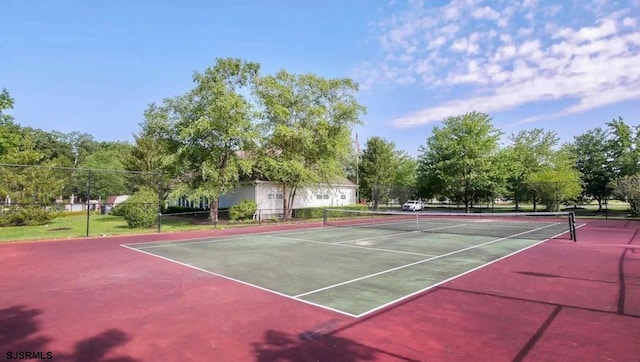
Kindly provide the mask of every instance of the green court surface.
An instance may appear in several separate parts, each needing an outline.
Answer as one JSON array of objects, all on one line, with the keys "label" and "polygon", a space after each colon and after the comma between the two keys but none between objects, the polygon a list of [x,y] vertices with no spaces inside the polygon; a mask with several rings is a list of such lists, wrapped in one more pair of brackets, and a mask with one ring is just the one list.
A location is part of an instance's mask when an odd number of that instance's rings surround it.
[{"label": "green court surface", "polygon": [[543,240],[518,238],[463,235],[353,228],[335,228],[330,227],[273,233],[252,234],[201,240],[131,244],[125,247],[152,255],[288,297],[355,317],[360,317],[490,263],[537,244]]}]

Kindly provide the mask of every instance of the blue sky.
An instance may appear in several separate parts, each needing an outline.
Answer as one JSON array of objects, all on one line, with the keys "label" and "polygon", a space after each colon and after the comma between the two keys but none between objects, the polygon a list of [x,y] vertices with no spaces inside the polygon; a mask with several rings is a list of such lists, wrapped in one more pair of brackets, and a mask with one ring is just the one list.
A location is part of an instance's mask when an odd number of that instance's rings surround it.
[{"label": "blue sky", "polygon": [[294,1],[113,1],[109,2],[4,0],[0,12],[0,88],[7,88],[17,103],[12,113],[21,125],[65,132],[78,131],[91,134],[98,140],[132,140],[147,104],[187,92],[192,86],[191,75],[213,64],[216,57],[237,57],[262,64],[262,73],[273,73],[282,68],[295,73],[313,73],[327,77],[351,77],[360,84],[359,101],[369,109],[358,131],[361,145],[371,136],[382,136],[413,155],[445,117],[475,110],[492,115],[495,126],[508,134],[537,127],[556,131],[563,141],[571,141],[573,137],[621,115],[631,126],[640,123],[640,0],[522,1],[366,1],[362,0]]}]

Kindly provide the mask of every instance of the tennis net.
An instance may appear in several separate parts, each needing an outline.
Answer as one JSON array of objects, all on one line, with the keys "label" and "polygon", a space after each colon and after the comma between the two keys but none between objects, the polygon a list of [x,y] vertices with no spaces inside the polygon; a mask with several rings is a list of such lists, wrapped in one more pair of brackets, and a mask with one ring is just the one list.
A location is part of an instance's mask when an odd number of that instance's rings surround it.
[{"label": "tennis net", "polygon": [[502,213],[461,213],[401,212],[370,211],[335,209],[324,209],[324,225],[328,226],[392,230],[402,232],[420,232],[483,236],[502,238],[513,238],[543,240],[553,238],[568,238],[577,242],[575,228],[575,215],[571,212]]}]

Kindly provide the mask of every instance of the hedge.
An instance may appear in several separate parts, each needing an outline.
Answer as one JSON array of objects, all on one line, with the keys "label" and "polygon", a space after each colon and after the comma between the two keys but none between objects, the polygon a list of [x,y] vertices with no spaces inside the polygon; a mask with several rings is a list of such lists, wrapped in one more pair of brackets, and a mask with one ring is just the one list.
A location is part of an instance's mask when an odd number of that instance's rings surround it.
[{"label": "hedge", "polygon": [[324,210],[328,208],[332,209],[351,210],[364,211],[368,210],[368,206],[361,204],[354,205],[340,206],[326,207],[322,207],[302,208],[293,210],[293,218],[300,219],[306,219],[323,218]]},{"label": "hedge", "polygon": [[237,204],[232,206],[229,210],[229,217],[231,221],[252,219],[254,214],[256,213],[257,207],[257,203],[252,200],[243,200]]}]

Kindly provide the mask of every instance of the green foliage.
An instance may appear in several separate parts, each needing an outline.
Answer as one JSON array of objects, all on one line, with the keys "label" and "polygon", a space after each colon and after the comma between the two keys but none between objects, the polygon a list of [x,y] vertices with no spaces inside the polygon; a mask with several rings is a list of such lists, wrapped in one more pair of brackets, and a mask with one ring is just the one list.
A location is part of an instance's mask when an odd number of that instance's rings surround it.
[{"label": "green foliage", "polygon": [[541,202],[548,211],[558,211],[561,203],[566,203],[579,197],[582,191],[581,180],[581,173],[574,168],[575,162],[575,157],[570,147],[564,146],[553,153],[548,163],[538,171],[530,174],[527,179],[527,184],[533,192],[534,210],[537,202]]},{"label": "green foliage", "polygon": [[168,164],[174,178],[171,196],[178,197],[185,196],[193,201],[205,197],[211,200],[211,221],[217,220],[218,198],[237,185],[242,175],[250,172],[253,160],[247,156],[253,148],[258,135],[253,122],[254,111],[252,104],[244,95],[259,72],[259,64],[247,62],[237,59],[226,58],[216,60],[216,64],[201,73],[196,72],[193,77],[195,88],[184,95],[166,100],[162,107],[152,106],[146,115],[149,119],[149,132],[154,135],[159,135],[168,152],[168,157],[161,162]]},{"label": "green foliage", "polygon": [[[517,134],[510,136],[511,144],[504,149],[501,153],[501,158],[504,166],[502,171],[505,176],[506,188],[506,194],[514,200],[517,208],[520,202],[533,200],[536,196],[536,192],[528,186],[527,181],[534,173],[543,171],[546,166],[550,164],[559,141],[556,133],[552,131],[546,131],[537,128],[535,129],[522,131]],[[556,179],[551,179],[548,181],[553,181]]]},{"label": "green foliage", "polygon": [[109,214],[113,216],[117,216],[124,217],[126,212],[127,206],[127,201],[120,203],[114,207],[113,207],[109,213]]},{"label": "green foliage", "polygon": [[366,196],[373,202],[373,208],[377,209],[378,205],[381,201],[386,200],[391,196],[391,190],[396,183],[403,176],[399,175],[399,158],[393,142],[389,142],[382,138],[378,137],[372,137],[367,140],[366,146],[363,152],[359,169],[361,186],[361,195]]},{"label": "green foliage", "polygon": [[640,174],[631,175],[625,176],[613,182],[612,185],[614,188],[614,195],[623,200],[629,202],[631,209],[631,213],[635,216],[640,215]]},{"label": "green foliage", "polygon": [[230,220],[241,220],[252,219],[254,214],[256,213],[257,207],[257,203],[253,200],[243,200],[237,204],[232,206],[229,210],[229,216]]},{"label": "green foliage", "polygon": [[[311,208],[306,208],[294,209],[293,214],[294,218],[299,219],[318,219],[323,217],[326,207],[313,207]],[[367,205],[362,205],[357,205],[336,206],[331,209],[353,210],[357,210],[362,211],[369,209]],[[337,212],[332,211],[332,216]]]},{"label": "green foliage", "polygon": [[[129,193],[125,184],[126,182],[124,168],[121,161],[122,155],[122,151],[116,148],[107,148],[105,147],[87,156],[81,166],[82,168],[91,169],[91,199],[105,199],[111,196],[121,195]],[[75,179],[77,190],[85,190],[89,181],[89,170],[77,170]]]},{"label": "green foliage", "polygon": [[48,211],[42,208],[28,207],[19,207],[4,211],[0,216],[0,226],[23,226],[44,225],[51,221],[53,215]]},{"label": "green foliage", "polygon": [[633,129],[628,125],[620,117],[607,123],[608,131],[610,136],[607,141],[607,147],[609,151],[609,158],[612,160],[611,165],[614,178],[622,177],[637,174],[640,170],[640,150],[638,147],[640,144],[640,139],[639,134],[640,130],[640,126],[637,126]]},{"label": "green foliage", "polygon": [[178,213],[197,212],[202,212],[203,210],[199,208],[184,207],[178,206],[169,206],[163,212],[163,214],[174,214]]},{"label": "green foliage", "polygon": [[357,85],[351,79],[326,79],[312,74],[296,75],[281,70],[276,75],[263,77],[256,82],[257,103],[261,106],[262,130],[261,147],[257,155],[258,163],[255,168],[255,173],[263,178],[283,184],[283,207],[286,219],[291,217],[291,210],[297,190],[301,187],[319,183],[331,183],[344,174],[343,166],[351,154],[351,127],[360,123],[359,116],[364,113],[364,109],[356,100]]},{"label": "green foliage", "polygon": [[599,210],[601,210],[603,201],[610,195],[612,191],[609,185],[614,176],[612,159],[608,147],[609,140],[605,131],[600,128],[596,128],[576,137],[572,149],[576,158],[576,168],[582,175],[582,181],[584,185],[584,194],[592,197],[598,201]]},{"label": "green foliage", "polygon": [[493,127],[490,116],[483,113],[472,112],[459,116],[446,118],[442,128],[434,127],[432,134],[428,139],[426,147],[420,147],[419,169],[420,189],[421,197],[430,198],[434,196],[445,195],[451,199],[463,202],[468,213],[470,204],[474,201],[495,193],[498,188],[500,176],[499,168],[496,167],[498,156],[498,142],[501,132]]},{"label": "green foliage", "polygon": [[159,211],[158,208],[158,195],[154,190],[147,188],[143,188],[137,192],[125,202],[126,206],[124,209],[124,217],[127,223],[130,228],[145,228],[154,225],[157,221]]}]

